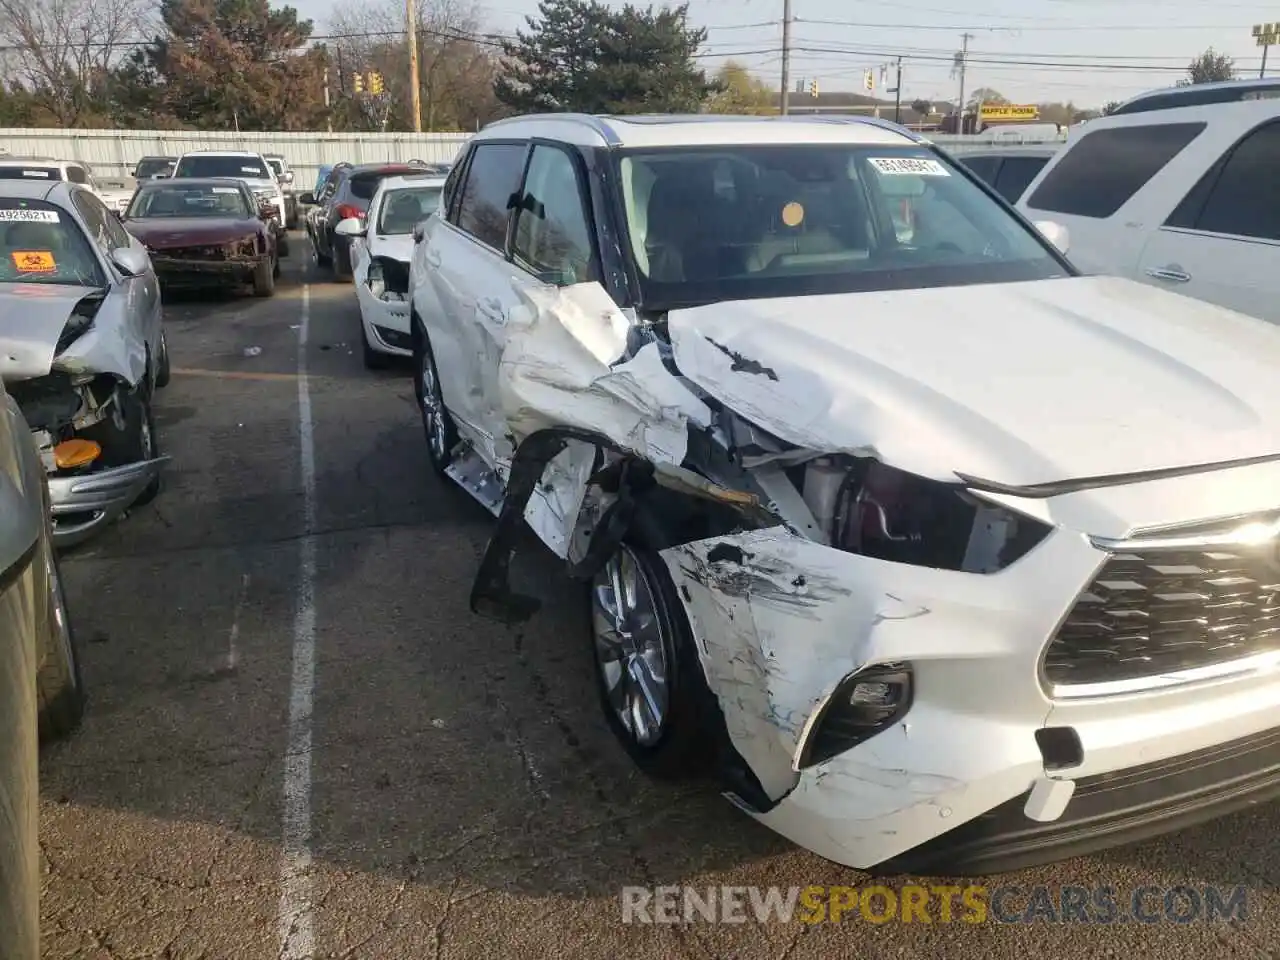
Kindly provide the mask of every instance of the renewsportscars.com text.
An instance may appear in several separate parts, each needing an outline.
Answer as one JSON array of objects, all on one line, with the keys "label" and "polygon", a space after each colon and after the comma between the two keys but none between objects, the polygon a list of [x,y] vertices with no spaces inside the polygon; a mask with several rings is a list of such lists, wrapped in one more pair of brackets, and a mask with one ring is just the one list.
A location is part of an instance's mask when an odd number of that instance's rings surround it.
[{"label": "renewsportscars.com text", "polygon": [[897,887],[879,885],[783,887],[693,886],[623,887],[621,898],[623,923],[649,924],[712,923],[836,923],[840,922],[897,923],[1067,923],[1100,924],[1129,923],[1196,923],[1248,920],[1248,891],[1244,886],[1228,887],[1179,885],[1124,888],[1109,886],[1039,885],[963,886],[910,884]]}]

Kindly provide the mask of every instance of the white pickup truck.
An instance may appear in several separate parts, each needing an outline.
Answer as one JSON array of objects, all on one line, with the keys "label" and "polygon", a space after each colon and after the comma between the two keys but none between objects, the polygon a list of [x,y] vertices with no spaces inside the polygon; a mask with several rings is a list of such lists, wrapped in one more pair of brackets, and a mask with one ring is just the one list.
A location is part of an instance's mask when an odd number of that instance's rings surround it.
[{"label": "white pickup truck", "polygon": [[1275,174],[1280,153],[1280,80],[1257,79],[1190,86],[1152,92],[1125,102],[1111,115],[1087,122],[1022,194],[1017,206],[1030,220],[1054,220],[1069,231],[1071,259],[1085,272],[1117,274],[1280,323],[1280,178]]}]

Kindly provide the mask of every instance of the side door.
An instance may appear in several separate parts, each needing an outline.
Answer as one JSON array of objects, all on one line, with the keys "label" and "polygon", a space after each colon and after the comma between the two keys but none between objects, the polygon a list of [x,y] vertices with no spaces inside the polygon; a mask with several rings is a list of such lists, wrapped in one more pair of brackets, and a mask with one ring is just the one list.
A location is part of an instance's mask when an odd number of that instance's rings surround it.
[{"label": "side door", "polygon": [[509,224],[520,186],[529,147],[528,142],[482,141],[475,145],[447,221],[434,216],[427,221],[422,259],[423,279],[433,287],[433,308],[422,315],[436,360],[442,393],[463,439],[469,440],[483,459],[503,476],[513,452],[497,392],[497,373],[505,338],[505,324],[509,312],[519,301],[515,268],[508,260]]},{"label": "side door", "polygon": [[141,245],[107,209],[101,201],[86,189],[73,189],[72,199],[92,239],[108,264],[109,271],[117,280],[113,294],[125,297],[123,314],[130,334],[149,348],[152,357],[158,356],[160,332],[160,308],[159,285],[148,260],[148,268],[142,275],[134,277],[125,276],[111,261],[111,250],[122,247],[137,248]]},{"label": "side door", "polygon": [[1280,318],[1280,178],[1276,161],[1280,160],[1280,120],[1259,125],[1230,147],[1189,191],[1162,226],[1153,232],[1142,252],[1140,280],[1280,324]]}]

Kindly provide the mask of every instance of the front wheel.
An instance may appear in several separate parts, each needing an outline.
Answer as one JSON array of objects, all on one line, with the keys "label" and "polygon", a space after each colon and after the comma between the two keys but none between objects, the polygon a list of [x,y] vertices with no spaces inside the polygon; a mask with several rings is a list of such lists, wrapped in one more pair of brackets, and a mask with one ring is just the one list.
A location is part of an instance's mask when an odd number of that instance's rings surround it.
[{"label": "front wheel", "polygon": [[155,381],[156,388],[165,388],[171,380],[171,367],[170,356],[165,333],[162,330],[160,340],[160,354]]},{"label": "front wheel", "polygon": [[45,556],[45,577],[47,588],[46,615],[37,648],[37,685],[39,742],[43,744],[69,735],[79,724],[84,713],[85,699],[74,632],[68,611],[58,560],[50,545]]},{"label": "front wheel", "polygon": [[[104,420],[83,432],[85,438],[98,443],[102,450],[101,458],[104,466],[114,467],[152,460],[160,455],[150,398],[141,385],[137,389],[129,390],[122,386],[117,388],[114,408]],[[157,474],[135,500],[133,506],[145,505],[155,499],[161,488],[161,475]]]},{"label": "front wheel", "polygon": [[589,612],[599,698],[608,725],[637,766],[656,779],[679,779],[691,777],[708,768],[709,744],[700,719],[701,697],[707,696],[691,630],[667,568],[656,553],[635,545],[624,544],[594,577],[590,589]]},{"label": "front wheel", "polygon": [[262,298],[273,296],[275,289],[275,270],[272,260],[264,260],[255,267],[252,281],[254,296]]},{"label": "front wheel", "polygon": [[449,413],[445,406],[434,359],[425,331],[414,320],[414,373],[415,389],[427,442],[429,457],[433,471],[442,476],[452,461],[452,451],[457,442],[456,429]]}]

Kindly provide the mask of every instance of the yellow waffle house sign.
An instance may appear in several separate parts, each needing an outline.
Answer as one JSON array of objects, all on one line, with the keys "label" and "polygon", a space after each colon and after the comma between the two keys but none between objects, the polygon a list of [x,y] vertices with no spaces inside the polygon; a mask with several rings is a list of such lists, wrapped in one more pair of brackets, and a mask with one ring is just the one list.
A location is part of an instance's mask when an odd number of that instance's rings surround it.
[{"label": "yellow waffle house sign", "polygon": [[984,103],[979,107],[979,119],[980,123],[1031,121],[1035,121],[1039,119],[1038,107],[1034,105],[1023,105]]}]

